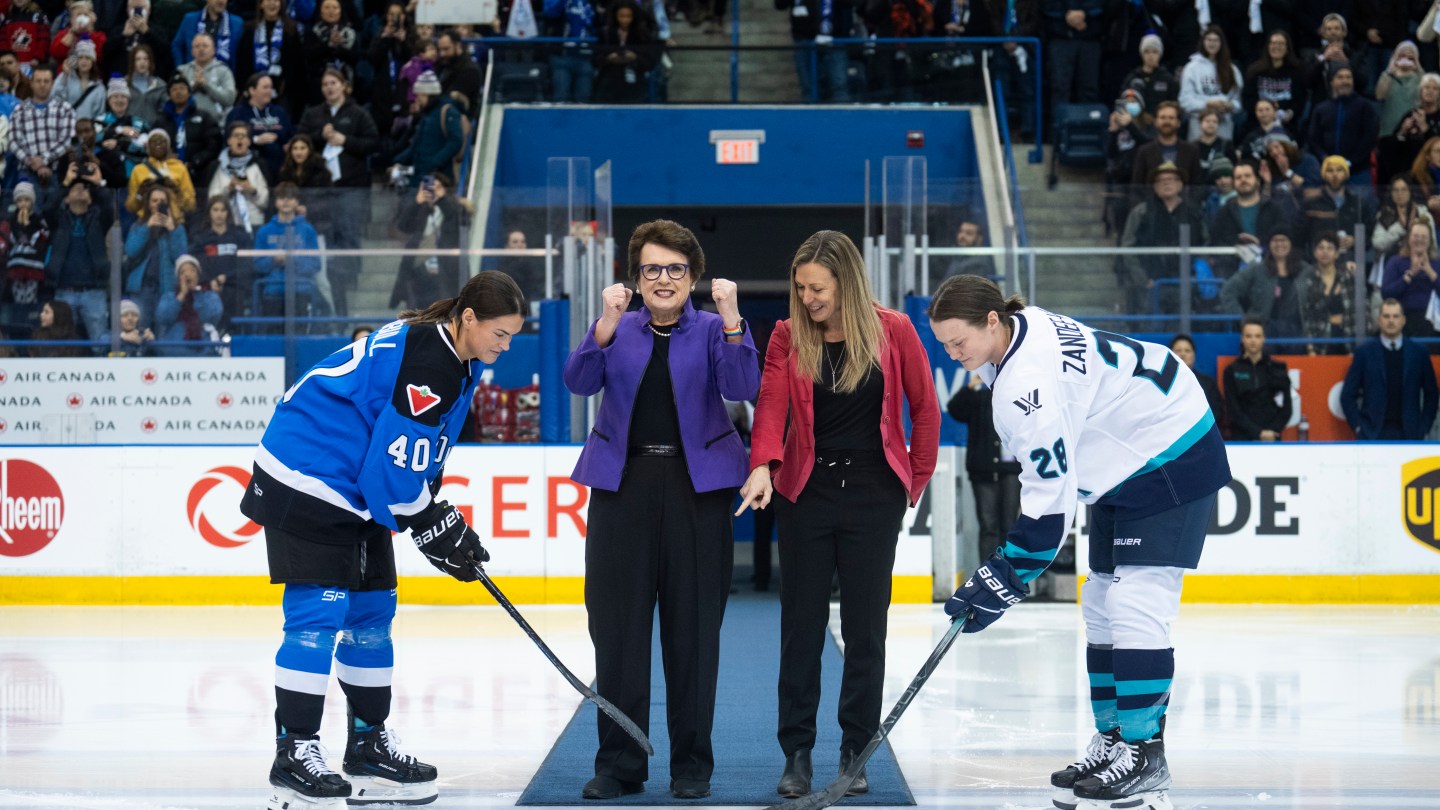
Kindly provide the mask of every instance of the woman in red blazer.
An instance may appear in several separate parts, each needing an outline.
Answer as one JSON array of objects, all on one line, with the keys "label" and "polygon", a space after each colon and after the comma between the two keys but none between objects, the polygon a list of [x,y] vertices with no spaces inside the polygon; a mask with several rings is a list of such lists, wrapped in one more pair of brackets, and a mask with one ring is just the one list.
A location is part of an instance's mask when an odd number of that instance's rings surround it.
[{"label": "woman in red blazer", "polygon": [[[887,621],[896,545],[907,505],[914,506],[932,474],[937,457],[940,414],[928,357],[909,318],[875,303],[859,252],[849,238],[836,231],[820,231],[802,243],[791,265],[790,319],[778,323],[769,343],[753,426],[750,475],[741,493],[745,506],[765,507],[776,490],[782,584],[782,643],[779,685],[779,740],[787,762],[776,792],[792,798],[810,792],[820,684],[820,660],[826,638],[832,577],[838,572],[845,657],[839,715],[842,737],[839,766],[843,770],[879,728]],[[901,403],[902,395],[908,403],[914,433],[907,449]],[[850,788],[851,795],[869,790],[863,774]]]}]

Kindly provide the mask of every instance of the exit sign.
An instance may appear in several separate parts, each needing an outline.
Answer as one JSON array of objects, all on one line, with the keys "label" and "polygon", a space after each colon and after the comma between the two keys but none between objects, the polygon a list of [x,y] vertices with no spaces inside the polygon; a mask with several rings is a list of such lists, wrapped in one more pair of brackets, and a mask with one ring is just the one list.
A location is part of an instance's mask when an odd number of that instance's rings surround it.
[{"label": "exit sign", "polygon": [[715,147],[716,163],[722,165],[742,165],[759,163],[759,148],[766,138],[763,130],[715,130],[710,132],[710,141]]}]

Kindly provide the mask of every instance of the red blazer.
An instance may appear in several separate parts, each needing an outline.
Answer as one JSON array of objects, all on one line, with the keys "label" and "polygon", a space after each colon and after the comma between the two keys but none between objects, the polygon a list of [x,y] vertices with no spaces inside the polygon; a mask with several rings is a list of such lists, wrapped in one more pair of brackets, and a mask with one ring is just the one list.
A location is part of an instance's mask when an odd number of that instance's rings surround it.
[{"label": "red blazer", "polygon": [[[912,507],[917,503],[934,470],[938,453],[940,410],[928,357],[911,321],[900,312],[876,306],[885,335],[880,360],[884,389],[880,429],[889,465],[905,485]],[[804,489],[813,468],[815,459],[814,440],[813,380],[797,372],[797,358],[791,353],[790,320],[779,321],[770,339],[752,430],[751,469],[768,463],[777,492],[793,502]],[[902,391],[909,404],[913,440],[907,450],[900,402]],[[791,422],[787,436],[785,429],[787,414]]]}]

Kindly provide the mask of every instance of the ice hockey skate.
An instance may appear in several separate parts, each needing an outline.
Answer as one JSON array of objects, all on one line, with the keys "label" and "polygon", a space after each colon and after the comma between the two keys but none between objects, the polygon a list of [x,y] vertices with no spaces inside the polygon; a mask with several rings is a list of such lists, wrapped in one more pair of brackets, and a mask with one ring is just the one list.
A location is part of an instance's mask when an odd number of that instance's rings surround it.
[{"label": "ice hockey skate", "polygon": [[273,792],[267,806],[270,810],[340,810],[347,807],[346,799],[351,795],[351,785],[326,764],[326,752],[315,735],[284,734],[277,738],[277,753],[269,777]]},{"label": "ice hockey skate", "polygon": [[352,715],[350,722],[350,732],[342,769],[353,785],[354,790],[348,801],[352,805],[383,804],[421,805],[435,801],[438,795],[436,768],[398,751],[399,738],[382,724],[357,728]]},{"label": "ice hockey skate", "polygon": [[1156,738],[1137,743],[1119,742],[1114,746],[1110,763],[1103,769],[1075,783],[1074,794],[1083,810],[1172,810],[1173,806],[1166,792],[1172,783],[1164,755],[1163,740]]},{"label": "ice hockey skate", "polygon": [[1079,780],[1090,776],[1106,767],[1110,762],[1114,747],[1122,741],[1118,728],[1101,733],[1096,733],[1087,746],[1083,757],[1078,761],[1051,775],[1051,784],[1053,789],[1052,804],[1061,810],[1076,810],[1078,801],[1075,796],[1074,787]]}]

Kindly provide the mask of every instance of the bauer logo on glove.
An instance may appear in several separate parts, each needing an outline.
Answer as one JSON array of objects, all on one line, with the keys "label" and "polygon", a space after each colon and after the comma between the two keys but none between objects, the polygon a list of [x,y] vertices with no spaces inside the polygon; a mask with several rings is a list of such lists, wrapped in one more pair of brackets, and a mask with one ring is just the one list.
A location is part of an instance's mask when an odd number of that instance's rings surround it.
[{"label": "bauer logo on glove", "polygon": [[944,609],[949,616],[967,618],[964,632],[971,633],[983,630],[999,618],[1006,609],[1020,602],[1028,593],[1025,584],[1015,573],[1013,567],[1004,557],[997,554],[978,569],[955,593],[946,603]]},{"label": "bauer logo on glove", "polygon": [[473,569],[476,564],[488,561],[491,557],[483,547],[478,536],[467,524],[457,509],[446,501],[437,501],[416,516],[410,527],[416,545],[436,568],[462,582],[471,582],[477,579]]}]

